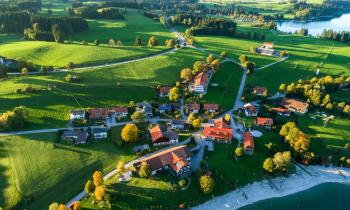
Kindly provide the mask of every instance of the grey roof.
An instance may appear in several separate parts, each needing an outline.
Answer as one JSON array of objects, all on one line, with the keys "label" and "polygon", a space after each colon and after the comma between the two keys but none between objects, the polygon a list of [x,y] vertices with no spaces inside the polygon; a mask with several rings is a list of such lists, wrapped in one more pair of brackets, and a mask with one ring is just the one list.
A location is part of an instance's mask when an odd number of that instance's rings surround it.
[{"label": "grey roof", "polygon": [[70,113],[74,115],[84,115],[85,114],[85,110],[71,110]]},{"label": "grey roof", "polygon": [[92,128],[92,133],[95,133],[93,134],[98,133],[104,133],[108,131],[108,128],[104,127],[96,127]]}]

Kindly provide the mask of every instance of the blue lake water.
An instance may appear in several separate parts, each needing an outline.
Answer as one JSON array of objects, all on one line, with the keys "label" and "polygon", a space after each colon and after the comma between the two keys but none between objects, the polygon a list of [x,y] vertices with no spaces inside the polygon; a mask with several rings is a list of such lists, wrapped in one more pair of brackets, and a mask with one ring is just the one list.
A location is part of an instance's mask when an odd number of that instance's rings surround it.
[{"label": "blue lake water", "polygon": [[346,13],[348,14],[343,14],[342,16],[326,21],[312,21],[308,22],[292,21],[285,21],[278,23],[277,27],[279,31],[286,32],[294,32],[302,28],[306,28],[309,30],[309,34],[316,36],[316,35],[321,34],[324,29],[332,29],[336,31],[350,31],[350,13]]},{"label": "blue lake water", "polygon": [[251,205],[244,207],[240,208],[240,210],[350,210],[350,184],[330,183],[326,183],[314,187],[304,191],[284,197],[276,198],[260,201]]}]

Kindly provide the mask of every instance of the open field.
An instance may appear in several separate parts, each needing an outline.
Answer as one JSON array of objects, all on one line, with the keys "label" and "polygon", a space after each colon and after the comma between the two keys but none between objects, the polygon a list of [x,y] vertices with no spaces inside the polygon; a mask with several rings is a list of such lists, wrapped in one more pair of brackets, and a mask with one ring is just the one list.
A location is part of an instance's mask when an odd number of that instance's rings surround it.
[{"label": "open field", "polygon": [[[173,85],[179,78],[179,73],[183,67],[191,67],[196,60],[205,60],[206,54],[190,49],[182,49],[176,52],[147,60],[132,63],[103,69],[85,70],[80,70],[72,73],[81,77],[81,81],[77,83],[69,83],[65,82],[64,77],[69,73],[59,73],[42,76],[25,76],[15,77],[1,81],[0,96],[0,113],[11,109],[22,104],[28,108],[30,121],[25,129],[61,127],[65,125],[68,119],[68,110],[83,107],[110,106],[120,104],[129,104],[130,101],[136,101],[151,100],[154,96],[154,86],[161,84],[168,85]],[[32,87],[40,89],[38,92],[27,94],[15,94],[15,90],[19,88],[23,88],[27,85],[31,85]],[[57,88],[49,92],[47,89],[48,85],[55,86]]]},{"label": "open field", "polygon": [[279,85],[282,83],[288,84],[292,82],[297,82],[298,79],[309,79],[315,76],[317,65],[320,65],[320,77],[329,74],[335,76],[339,75],[350,76],[350,63],[348,62],[350,57],[350,47],[347,45],[342,43],[308,37],[304,37],[292,35],[284,35],[269,31],[266,30],[267,35],[265,40],[274,42],[277,49],[283,50],[287,50],[290,55],[289,59],[281,63],[272,66],[263,70],[254,72],[255,73],[248,77],[247,84],[249,86],[266,86],[272,93],[278,90]]},{"label": "open field", "polygon": [[[18,35],[0,35],[0,56],[11,58],[19,60],[29,61],[39,65],[43,65],[60,67],[65,66],[69,61],[79,65],[83,64],[106,63],[114,61],[127,60],[140,57],[144,57],[151,54],[154,54],[166,49],[163,45],[166,39],[174,38],[174,36],[161,24],[143,16],[142,14],[135,10],[130,9],[126,16],[126,20],[89,20],[89,31],[72,35],[66,38],[67,44],[59,44],[54,42],[32,41],[25,41]],[[135,38],[139,34],[143,40],[143,44],[147,45],[148,38],[153,35],[157,37],[161,46],[151,48],[143,47],[142,48],[133,46]],[[108,46],[108,40],[111,38],[122,41],[123,46],[119,47],[112,47]],[[95,39],[99,39],[101,43],[100,47],[92,44]],[[90,42],[89,46],[84,46],[79,43],[83,40]]]},{"label": "open field", "polygon": [[[57,144],[58,135],[55,133],[49,133],[45,134],[41,134],[18,136],[0,137],[0,187],[3,191],[0,195],[0,205],[6,209],[18,205],[16,209],[47,209],[48,205],[53,202],[66,202],[73,196],[82,190],[86,180],[90,178],[92,174],[95,170],[101,170],[105,173],[113,169],[118,160],[128,161],[134,157],[130,146],[116,147],[112,142],[101,142],[89,145],[76,147],[65,144]],[[52,146],[55,143],[57,147]]]},{"label": "open field", "polygon": [[[235,100],[237,95],[243,73],[243,71],[238,65],[231,62],[224,62],[221,66],[219,71],[214,74],[210,82],[207,93],[204,97],[202,101],[204,102],[220,104],[221,109],[224,110],[231,109],[234,105]],[[214,86],[211,84],[215,84]]]},{"label": "open field", "polygon": [[350,143],[350,120],[345,118],[341,118],[336,115],[335,119],[330,120],[326,127],[324,127],[324,123],[321,117],[315,120],[311,119],[309,115],[306,115],[298,119],[298,125],[303,131],[311,136],[311,151],[314,151],[315,153],[326,157],[337,150],[342,150],[342,149],[346,143]]}]

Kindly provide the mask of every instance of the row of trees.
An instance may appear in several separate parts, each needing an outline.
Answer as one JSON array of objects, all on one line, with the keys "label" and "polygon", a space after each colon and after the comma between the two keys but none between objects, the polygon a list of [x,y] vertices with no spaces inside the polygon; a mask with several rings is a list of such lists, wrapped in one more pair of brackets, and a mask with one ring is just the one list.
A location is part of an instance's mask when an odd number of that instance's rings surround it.
[{"label": "row of trees", "polygon": [[0,116],[0,131],[6,131],[11,130],[20,129],[24,127],[27,119],[27,113],[25,109],[26,108],[22,106],[14,108],[12,111],[7,111],[3,113]]},{"label": "row of trees", "polygon": [[121,20],[125,19],[125,14],[127,14],[127,8],[121,9],[113,7],[108,7],[102,8],[94,5],[92,6],[84,6],[76,8],[70,8],[68,13],[72,16],[77,16],[90,19],[114,19]]},{"label": "row of trees", "polygon": [[331,29],[324,29],[322,33],[322,34],[319,35],[320,38],[323,38],[336,41],[347,42],[347,43],[350,42],[350,32],[348,31],[344,31],[338,32]]},{"label": "row of trees", "polygon": [[344,102],[334,101],[331,100],[331,96],[332,92],[337,91],[342,87],[349,86],[350,84],[350,77],[338,76],[340,77],[334,78],[329,75],[319,78],[315,77],[309,80],[299,80],[298,83],[292,83],[288,85],[282,83],[279,88],[280,91],[285,93],[290,96],[297,97],[305,99],[315,107],[320,107],[325,108],[330,111],[334,111],[337,110],[342,113],[349,115],[350,113],[350,105]]}]

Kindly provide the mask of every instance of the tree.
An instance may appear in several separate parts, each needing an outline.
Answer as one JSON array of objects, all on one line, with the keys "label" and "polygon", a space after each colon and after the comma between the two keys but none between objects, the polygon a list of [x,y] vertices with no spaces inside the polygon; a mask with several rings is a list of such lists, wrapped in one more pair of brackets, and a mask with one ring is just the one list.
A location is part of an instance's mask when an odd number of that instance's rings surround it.
[{"label": "tree", "polygon": [[188,120],[191,124],[196,118],[196,114],[194,113],[190,113],[188,117]]},{"label": "tree", "polygon": [[332,103],[328,103],[325,108],[330,111],[331,110],[333,109],[333,104]]},{"label": "tree", "polygon": [[219,70],[220,66],[220,60],[218,59],[216,59],[212,62],[211,62],[210,66],[216,71]]},{"label": "tree", "polygon": [[236,148],[235,151],[235,155],[238,157],[240,157],[244,155],[244,149],[240,146]]},{"label": "tree", "polygon": [[78,201],[74,202],[73,206],[73,210],[81,210],[82,206],[80,202],[81,201]]},{"label": "tree", "polygon": [[125,165],[123,161],[119,161],[117,165],[116,169],[118,173],[124,173],[126,170]]},{"label": "tree", "polygon": [[69,70],[73,70],[74,66],[74,63],[72,62],[68,62],[66,66],[66,69]]},{"label": "tree", "polygon": [[140,35],[137,35],[135,41],[134,45],[135,43],[135,46],[142,46],[142,40]]},{"label": "tree", "polygon": [[170,89],[169,92],[169,100],[171,101],[175,101],[175,102],[179,100],[180,96],[180,92],[178,87],[174,87]]},{"label": "tree", "polygon": [[64,33],[62,27],[63,26],[59,23],[52,25],[52,33],[54,38],[56,42],[61,43],[64,41]]},{"label": "tree", "polygon": [[29,73],[28,68],[24,67],[21,69],[21,73],[24,75],[28,75],[28,71]]},{"label": "tree", "polygon": [[103,186],[99,186],[97,187],[96,188],[94,194],[94,195],[96,199],[96,200],[101,201],[102,201],[105,194],[105,190]]},{"label": "tree", "polygon": [[134,124],[128,124],[124,126],[121,133],[121,137],[123,141],[128,142],[136,142],[138,139],[138,129],[136,125]]},{"label": "tree", "polygon": [[227,52],[226,51],[222,51],[220,55],[222,58],[226,58],[227,56]]},{"label": "tree", "polygon": [[25,107],[21,106],[15,108],[11,111],[4,112],[1,116],[0,114],[0,130],[10,130],[23,128],[25,124],[27,118],[27,114],[25,110]]},{"label": "tree", "polygon": [[94,42],[95,45],[98,46],[100,45],[100,42],[97,38]]},{"label": "tree", "polygon": [[134,121],[143,121],[145,118],[145,116],[143,112],[139,111],[135,111],[131,116],[131,119]]},{"label": "tree", "polygon": [[84,189],[87,194],[90,194],[94,192],[94,187],[95,189],[94,183],[90,180],[88,180],[85,185]]},{"label": "tree", "polygon": [[291,159],[291,155],[290,151],[287,151],[283,152],[278,152],[274,155],[273,160],[274,165],[277,170],[287,170],[287,168],[290,163]]},{"label": "tree", "polygon": [[215,60],[215,58],[213,54],[209,54],[207,58],[206,57],[206,61],[209,65],[210,64]]},{"label": "tree", "polygon": [[283,125],[279,133],[280,135],[286,137],[289,133],[291,129],[296,128],[296,126],[295,122],[287,122],[287,123]]},{"label": "tree", "polygon": [[200,127],[201,123],[201,119],[196,119],[192,121],[192,126],[196,129],[198,129]]},{"label": "tree", "polygon": [[0,66],[0,79],[3,78],[5,78],[7,75],[7,68],[5,66],[1,65]]},{"label": "tree", "polygon": [[206,70],[206,64],[204,62],[200,61],[196,61],[193,66],[193,71],[194,73],[192,74],[198,74],[196,73],[202,72]]},{"label": "tree", "polygon": [[287,88],[287,94],[294,94],[296,91],[296,87],[294,83],[292,83],[288,85]]},{"label": "tree", "polygon": [[192,70],[189,68],[185,68],[181,70],[180,78],[187,81],[191,80],[193,75],[192,74]]},{"label": "tree", "polygon": [[252,74],[255,70],[255,63],[251,62],[247,62],[246,64],[247,72],[248,74]]},{"label": "tree", "polygon": [[46,67],[42,66],[41,67],[39,71],[41,74],[46,75],[48,70]]},{"label": "tree", "polygon": [[148,42],[148,46],[153,46],[151,47],[155,46],[159,46],[157,45],[159,44],[157,38],[155,36],[151,36]]},{"label": "tree", "polygon": [[346,115],[350,115],[350,105],[346,105],[343,110],[343,113],[348,114]]},{"label": "tree", "polygon": [[267,158],[263,163],[263,169],[268,172],[271,173],[274,171],[275,166],[272,158]]},{"label": "tree", "polygon": [[93,182],[95,186],[95,188],[96,190],[96,187],[101,186],[104,182],[102,173],[99,171],[95,171],[93,175]]},{"label": "tree", "polygon": [[241,64],[244,65],[248,62],[248,57],[246,55],[242,54],[239,58]]},{"label": "tree", "polygon": [[115,46],[116,44],[115,40],[113,39],[109,39],[108,44],[111,46]]},{"label": "tree", "polygon": [[55,202],[56,203],[51,203],[49,207],[49,210],[58,210],[59,206],[59,204]]},{"label": "tree", "polygon": [[66,206],[64,204],[60,204],[58,208],[58,210],[66,210]]},{"label": "tree", "polygon": [[147,162],[143,161],[141,164],[139,171],[139,176],[143,178],[147,178],[151,177],[152,174],[150,166]]},{"label": "tree", "polygon": [[286,86],[283,82],[279,87],[279,91],[283,93],[286,91]]},{"label": "tree", "polygon": [[212,192],[214,188],[214,181],[210,176],[204,175],[200,177],[199,181],[200,187],[201,189],[204,194],[208,194],[212,193]]},{"label": "tree", "polygon": [[226,114],[224,118],[226,122],[230,122],[231,118],[230,114]]},{"label": "tree", "polygon": [[169,48],[174,48],[175,44],[175,43],[174,39],[170,39],[165,41],[165,46]]}]

